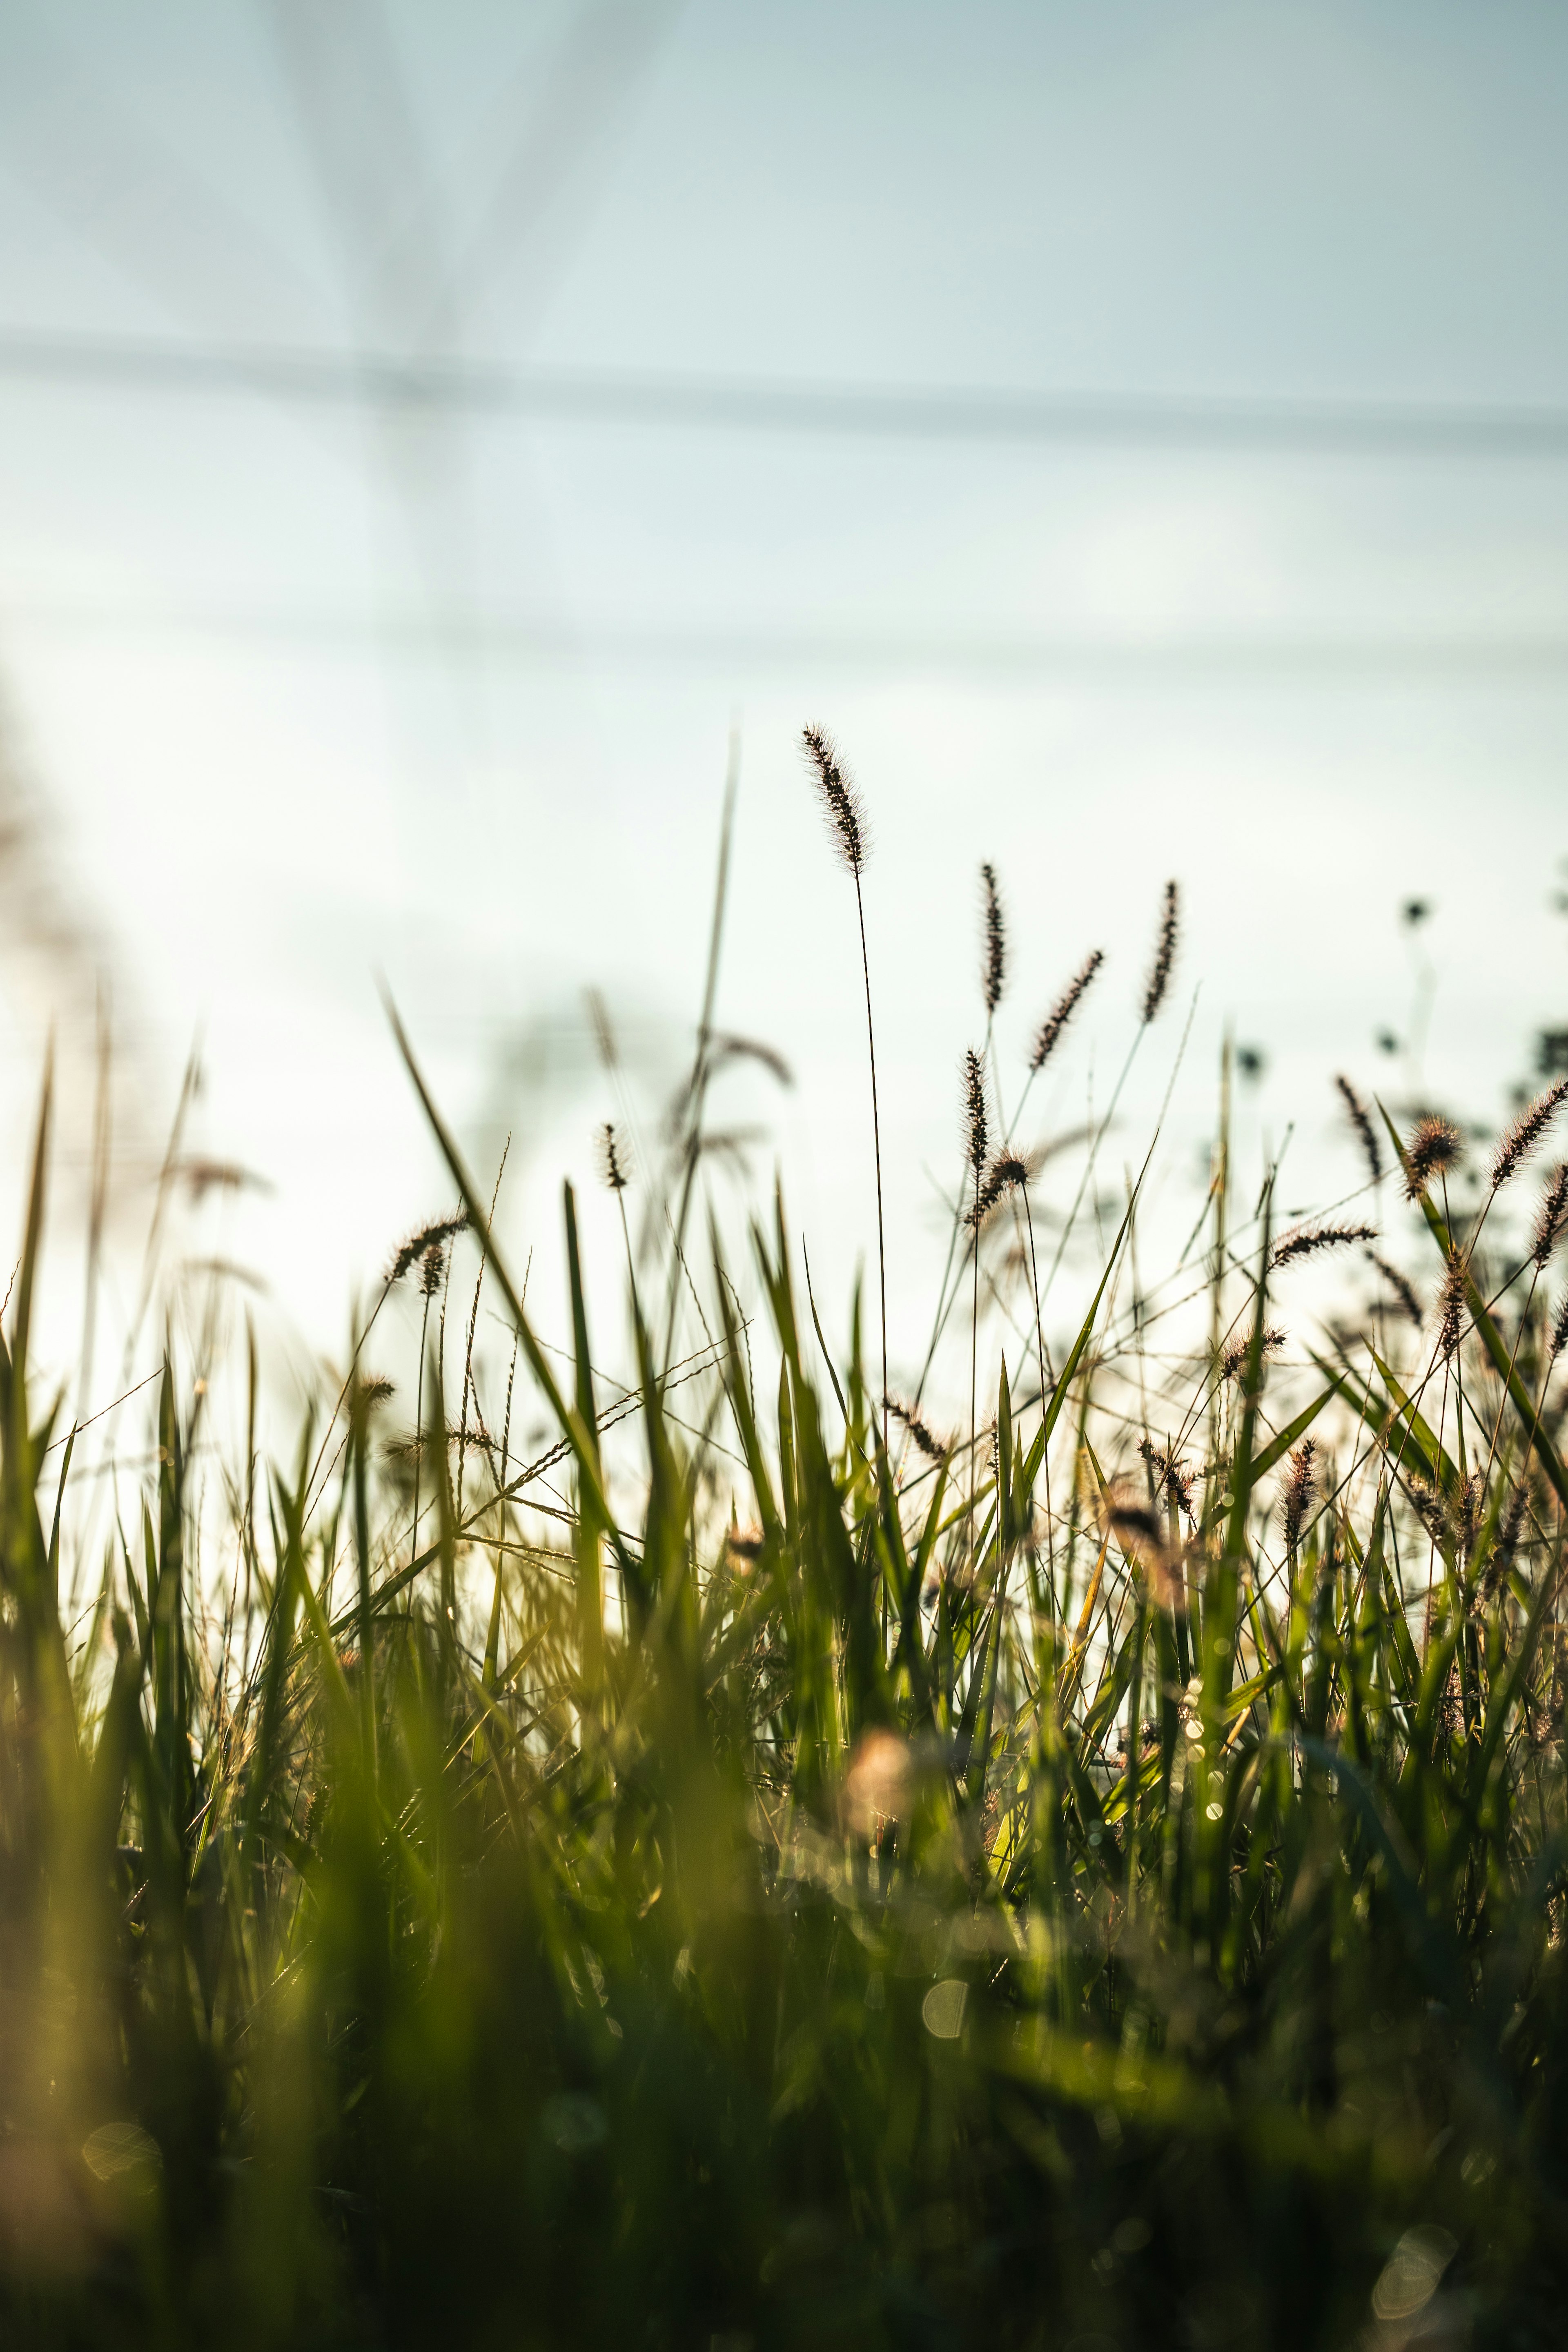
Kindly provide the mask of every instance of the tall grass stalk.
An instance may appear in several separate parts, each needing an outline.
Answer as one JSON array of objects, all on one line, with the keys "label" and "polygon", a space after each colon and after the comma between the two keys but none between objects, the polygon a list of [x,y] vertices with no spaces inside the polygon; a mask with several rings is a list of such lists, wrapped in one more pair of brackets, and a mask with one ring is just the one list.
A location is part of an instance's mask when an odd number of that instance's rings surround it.
[{"label": "tall grass stalk", "polygon": [[865,1000],[876,1192],[881,1373],[881,1424],[884,1451],[888,1444],[889,1382],[885,1223],[874,1022],[862,884],[863,870],[869,845],[869,833],[860,798],[843,764],[832,738],[822,728],[810,724],[803,730],[802,740],[808,768],[819,793],[830,837],[854,884]]}]

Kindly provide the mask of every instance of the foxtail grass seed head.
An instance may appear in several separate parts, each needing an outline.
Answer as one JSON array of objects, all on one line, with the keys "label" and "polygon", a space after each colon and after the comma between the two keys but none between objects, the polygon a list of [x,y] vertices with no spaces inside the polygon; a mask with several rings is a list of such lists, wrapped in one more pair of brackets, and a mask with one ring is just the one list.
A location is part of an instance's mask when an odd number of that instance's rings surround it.
[{"label": "foxtail grass seed head", "polygon": [[1154,1480],[1156,1498],[1164,1496],[1175,1504],[1191,1527],[1196,1525],[1192,1497],[1197,1474],[1184,1462],[1177,1459],[1167,1450],[1155,1447],[1146,1435],[1140,1443],[1138,1451],[1148,1465]]},{"label": "foxtail grass seed head", "polygon": [[1559,1306],[1553,1320],[1548,1342],[1549,1360],[1554,1363],[1568,1343],[1568,1293]]},{"label": "foxtail grass seed head", "polygon": [[842,762],[833,739],[823,728],[807,724],[801,732],[805,764],[818,793],[831,840],[849,873],[858,879],[869,850],[869,836],[862,802]]},{"label": "foxtail grass seed head", "polygon": [[1549,1181],[1539,1210],[1532,1238],[1532,1259],[1537,1270],[1544,1270],[1568,1221],[1568,1162],[1559,1164]]},{"label": "foxtail grass seed head", "polygon": [[988,1122],[983,1058],[972,1048],[966,1050],[963,1066],[963,1103],[966,1156],[977,1183],[984,1168],[988,1146]]},{"label": "foxtail grass seed head", "polygon": [[1405,1481],[1408,1498],[1420,1522],[1435,1541],[1446,1541],[1448,1535],[1448,1516],[1443,1497],[1428,1477],[1417,1471],[1407,1471]]},{"label": "foxtail grass seed head", "polygon": [[1450,1249],[1438,1297],[1437,1349],[1445,1361],[1450,1360],[1458,1349],[1462,1334],[1466,1300],[1466,1264],[1460,1250]]},{"label": "foxtail grass seed head", "polygon": [[430,1250],[443,1248],[453,1238],[466,1229],[468,1222],[466,1210],[442,1219],[431,1222],[405,1239],[396,1249],[386,1278],[389,1286],[397,1283],[417,1264],[422,1264]]},{"label": "foxtail grass seed head", "polygon": [[977,1230],[1008,1191],[1026,1187],[1029,1171],[1025,1160],[1014,1154],[1005,1154],[994,1161],[980,1188],[977,1199],[967,1213],[970,1224]]},{"label": "foxtail grass seed head", "polygon": [[1443,1174],[1457,1162],[1464,1148],[1458,1128],[1440,1115],[1430,1114],[1418,1120],[1406,1147],[1405,1192],[1407,1200],[1418,1200],[1428,1189],[1433,1179]]},{"label": "foxtail grass seed head", "polygon": [[1381,1181],[1384,1171],[1381,1152],[1376,1134],[1369,1112],[1348,1078],[1343,1074],[1337,1076],[1334,1082],[1345,1103],[1347,1113],[1363,1149],[1372,1181],[1375,1185]]},{"label": "foxtail grass seed head", "polygon": [[1405,1276],[1376,1252],[1369,1251],[1367,1256],[1393,1291],[1396,1301],[1402,1311],[1418,1329],[1425,1320],[1425,1310],[1412,1286]]},{"label": "foxtail grass seed head", "polygon": [[618,1138],[613,1122],[605,1122],[600,1133],[600,1157],[603,1180],[609,1190],[618,1193],[626,1189],[629,1181],[629,1173],[624,1143]]},{"label": "foxtail grass seed head", "polygon": [[1303,1227],[1284,1236],[1275,1247],[1270,1259],[1271,1267],[1275,1270],[1324,1250],[1377,1239],[1374,1230],[1363,1225]]},{"label": "foxtail grass seed head", "polygon": [[1178,939],[1178,885],[1173,879],[1166,883],[1162,919],[1156,940],[1155,951],[1142,1010],[1142,1020],[1146,1026],[1155,1019],[1166,994],[1176,953]]},{"label": "foxtail grass seed head", "polygon": [[906,1431],[919,1452],[933,1462],[945,1461],[951,1450],[950,1446],[936,1436],[915,1409],[906,1405],[889,1394],[883,1399],[886,1408]]},{"label": "foxtail grass seed head", "polygon": [[984,1001],[988,1016],[994,1015],[1000,1003],[1005,983],[1006,949],[1005,920],[994,866],[988,861],[981,866],[983,941],[982,985]]},{"label": "foxtail grass seed head", "polygon": [[1030,1070],[1037,1073],[1053,1053],[1071,1017],[1104,961],[1102,950],[1096,950],[1090,953],[1037,1032],[1030,1060]]},{"label": "foxtail grass seed head", "polygon": [[1309,1435],[1290,1454],[1282,1507],[1283,1524],[1287,1548],[1293,1552],[1299,1540],[1302,1524],[1316,1487],[1318,1442]]},{"label": "foxtail grass seed head", "polygon": [[425,1252],[421,1261],[420,1273],[420,1294],[428,1300],[439,1289],[445,1266],[445,1252],[440,1243],[433,1243]]},{"label": "foxtail grass seed head", "polygon": [[1513,1489],[1483,1579],[1482,1594],[1489,1601],[1494,1598],[1500,1586],[1512,1570],[1519,1547],[1528,1499],[1528,1484],[1521,1478]]},{"label": "foxtail grass seed head", "polygon": [[[1251,1344],[1250,1333],[1233,1337],[1221,1350],[1218,1370],[1221,1381],[1227,1383],[1234,1381],[1246,1365]],[[1261,1355],[1265,1362],[1286,1345],[1287,1334],[1277,1328],[1268,1326],[1262,1334]]]},{"label": "foxtail grass seed head", "polygon": [[1485,1497],[1485,1475],[1479,1468],[1468,1473],[1454,1499],[1453,1517],[1456,1540],[1462,1556],[1468,1563],[1473,1556]]},{"label": "foxtail grass seed head", "polygon": [[1540,1095],[1520,1115],[1500,1139],[1494,1155],[1490,1181],[1494,1192],[1510,1181],[1538,1144],[1568,1092],[1568,1077],[1563,1077]]}]

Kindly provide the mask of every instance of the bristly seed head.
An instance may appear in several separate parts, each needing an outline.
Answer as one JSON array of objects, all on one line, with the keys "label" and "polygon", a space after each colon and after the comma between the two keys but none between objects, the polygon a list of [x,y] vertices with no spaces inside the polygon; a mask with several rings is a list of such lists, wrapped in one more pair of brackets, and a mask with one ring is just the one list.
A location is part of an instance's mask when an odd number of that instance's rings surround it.
[{"label": "bristly seed head", "polygon": [[1028,1167],[1023,1160],[1013,1154],[1006,1154],[994,1160],[980,1187],[976,1201],[967,1213],[967,1221],[976,1231],[1008,1190],[1025,1188],[1028,1181]]},{"label": "bristly seed head", "polygon": [[434,1296],[439,1288],[445,1266],[445,1252],[440,1243],[432,1243],[421,1259],[420,1287],[422,1296],[427,1299]]},{"label": "bristly seed head", "polygon": [[1283,1512],[1287,1549],[1293,1552],[1299,1540],[1302,1522],[1315,1489],[1317,1441],[1309,1435],[1289,1455],[1289,1473],[1286,1485]]},{"label": "bristly seed head", "polygon": [[1369,1112],[1347,1077],[1342,1074],[1336,1076],[1335,1083],[1344,1100],[1349,1117],[1360,1141],[1366,1159],[1372,1181],[1375,1184],[1380,1181],[1384,1171],[1379,1144]]},{"label": "bristly seed head", "polygon": [[988,1142],[988,1129],[984,1066],[981,1056],[972,1048],[966,1050],[963,1068],[966,1139],[966,1155],[978,1185],[985,1162]]},{"label": "bristly seed head", "polygon": [[1425,1320],[1425,1311],[1412,1286],[1405,1276],[1377,1253],[1369,1250],[1367,1255],[1393,1290],[1402,1310],[1417,1328]]},{"label": "bristly seed head", "polygon": [[1519,1546],[1528,1499],[1528,1484],[1522,1478],[1512,1491],[1498,1538],[1487,1566],[1482,1584],[1482,1598],[1490,1601],[1512,1570]]},{"label": "bristly seed head", "polygon": [[1000,1003],[1005,987],[1006,954],[1005,924],[994,866],[986,861],[980,869],[983,896],[983,995],[987,1015],[994,1015]]},{"label": "bristly seed head", "polygon": [[1405,1197],[1416,1201],[1426,1192],[1433,1178],[1447,1171],[1458,1160],[1463,1149],[1462,1137],[1452,1122],[1437,1114],[1424,1116],[1415,1126],[1406,1148]]},{"label": "bristly seed head", "polygon": [[939,1462],[946,1459],[950,1449],[931,1433],[929,1427],[913,1409],[906,1406],[889,1394],[883,1399],[886,1408],[906,1430],[918,1450],[929,1459]]},{"label": "bristly seed head", "polygon": [[1549,1360],[1554,1363],[1558,1357],[1568,1345],[1568,1294],[1565,1295],[1559,1307],[1553,1321],[1548,1343]]},{"label": "bristly seed head", "polygon": [[1510,1180],[1536,1146],[1568,1093],[1568,1076],[1556,1081],[1523,1110],[1500,1139],[1494,1157],[1490,1182],[1494,1192]]},{"label": "bristly seed head", "polygon": [[1037,1072],[1054,1051],[1068,1022],[1104,960],[1102,951],[1097,950],[1091,952],[1039,1029],[1030,1060],[1031,1071]]},{"label": "bristly seed head", "polygon": [[1164,1496],[1176,1505],[1192,1528],[1196,1526],[1192,1498],[1197,1473],[1184,1461],[1177,1459],[1168,1450],[1157,1448],[1146,1435],[1140,1443],[1138,1451],[1149,1465],[1155,1482],[1156,1497]]},{"label": "bristly seed head", "polygon": [[1438,1350],[1445,1361],[1452,1359],[1461,1339],[1466,1302],[1466,1264],[1460,1250],[1450,1249],[1438,1297]]},{"label": "bristly seed head", "polygon": [[1320,1226],[1300,1229],[1283,1237],[1271,1253],[1270,1266],[1275,1270],[1321,1250],[1358,1243],[1370,1242],[1377,1238],[1373,1230],[1365,1226]]},{"label": "bristly seed head", "polygon": [[466,1229],[468,1222],[466,1211],[459,1211],[451,1216],[432,1222],[405,1240],[395,1253],[386,1277],[388,1286],[395,1285],[416,1264],[423,1263],[431,1248],[441,1248],[456,1235]]},{"label": "bristly seed head", "polygon": [[802,730],[803,749],[808,770],[818,791],[831,837],[846,866],[858,881],[868,853],[869,836],[862,802],[840,759],[834,739],[821,727],[807,725]]},{"label": "bristly seed head", "polygon": [[[1423,1526],[1435,1541],[1447,1541],[1449,1532],[1448,1512],[1444,1497],[1429,1479],[1421,1472],[1412,1470],[1405,1473],[1405,1483],[1408,1498]],[[1427,1612],[1428,1631],[1431,1623],[1431,1605],[1429,1601]]]},{"label": "bristly seed head", "polygon": [[1532,1260],[1538,1270],[1544,1270],[1568,1220],[1568,1161],[1557,1167],[1547,1188],[1539,1211],[1533,1235]]},{"label": "bristly seed head", "polygon": [[1158,1013],[1167,990],[1176,951],[1178,927],[1178,886],[1173,878],[1165,885],[1163,910],[1156,942],[1155,953],[1142,1010],[1143,1024],[1151,1024]]},{"label": "bristly seed head", "polygon": [[625,1190],[629,1181],[624,1150],[619,1142],[613,1123],[605,1122],[600,1134],[600,1156],[603,1179],[607,1188],[617,1193]]},{"label": "bristly seed head", "polygon": [[[1219,1360],[1219,1375],[1222,1381],[1228,1382],[1236,1378],[1246,1363],[1251,1346],[1250,1334],[1232,1338],[1222,1349]],[[1262,1333],[1261,1356],[1266,1360],[1285,1345],[1287,1334],[1276,1328],[1268,1327]]]}]

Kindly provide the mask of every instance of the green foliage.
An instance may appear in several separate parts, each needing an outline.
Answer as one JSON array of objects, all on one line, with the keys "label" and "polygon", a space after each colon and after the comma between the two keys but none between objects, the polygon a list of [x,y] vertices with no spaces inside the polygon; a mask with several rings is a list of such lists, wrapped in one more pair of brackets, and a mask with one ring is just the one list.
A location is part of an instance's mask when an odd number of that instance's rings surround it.
[{"label": "green foliage", "polygon": [[[486,1423],[466,1368],[455,1445],[439,1351],[422,1366],[424,1522],[388,1468],[374,1391],[354,1372],[289,1469],[236,1479],[223,1587],[246,1593],[213,1635],[214,1537],[190,1484],[205,1399],[165,1360],[153,1475],[134,1534],[116,1537],[83,1657],[68,1654],[58,1589],[74,1452],[28,1395],[28,1335],[44,1209],[47,1097],[9,1347],[0,1351],[0,2315],[7,2342],[44,2346],[1301,2346],[1555,2343],[1568,2263],[1562,1465],[1542,1303],[1487,1265],[1481,1225],[1425,1204],[1441,1266],[1464,1253],[1467,1333],[1398,1367],[1378,1324],[1276,1409],[1268,1193],[1247,1266],[1232,1257],[1222,1137],[1205,1340],[1162,1372],[1158,1432],[1129,1411],[1108,1327],[1138,1215],[1135,1192],[1084,1321],[1053,1371],[1032,1318],[973,1451],[889,1447],[858,1356],[831,1364],[780,1207],[752,1241],[763,1317],[747,1323],[714,1240],[696,1367],[673,1365],[630,1301],[637,1388],[606,1402],[593,1364],[574,1201],[563,1204],[574,1360],[564,1382],[531,1327],[478,1193],[426,1097],[480,1253],[573,1479],[563,1514]],[[1008,1207],[964,1244],[992,1267]],[[642,1448],[635,1479],[607,1443],[621,1420]]]}]

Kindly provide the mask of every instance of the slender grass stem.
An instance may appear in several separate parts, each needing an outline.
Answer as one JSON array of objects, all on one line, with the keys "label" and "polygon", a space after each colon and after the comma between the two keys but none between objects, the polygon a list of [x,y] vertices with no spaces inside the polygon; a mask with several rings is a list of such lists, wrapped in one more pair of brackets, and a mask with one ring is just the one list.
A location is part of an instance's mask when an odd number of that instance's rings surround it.
[{"label": "slender grass stem", "polygon": [[888,1445],[889,1422],[889,1363],[884,1201],[879,1135],[879,1114],[871,989],[861,881],[858,869],[854,876],[865,993],[874,1154],[878,1240],[881,1369],[881,1414],[884,1453]]}]

